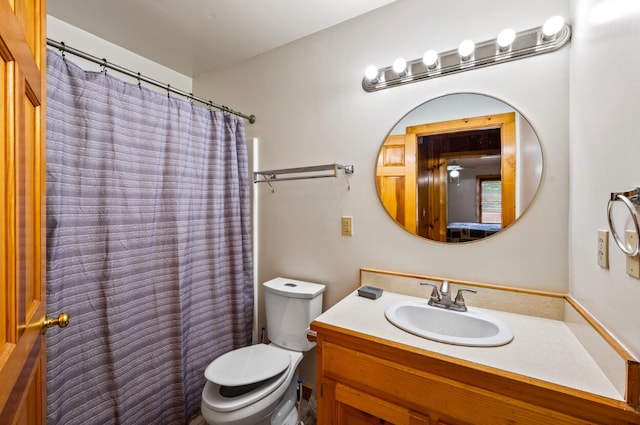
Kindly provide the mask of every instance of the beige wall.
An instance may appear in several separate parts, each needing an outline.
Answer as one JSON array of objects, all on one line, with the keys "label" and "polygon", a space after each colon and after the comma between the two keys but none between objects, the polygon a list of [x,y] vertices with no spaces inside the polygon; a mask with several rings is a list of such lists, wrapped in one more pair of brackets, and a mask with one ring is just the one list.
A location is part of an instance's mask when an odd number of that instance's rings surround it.
[{"label": "beige wall", "polygon": [[[100,58],[106,58],[108,61],[161,82],[189,93],[192,88],[192,79],[189,77],[165,67],[83,30],[51,16],[47,16],[47,37]],[[70,55],[71,60],[85,69],[99,72],[101,66]],[[113,71],[109,71],[119,78],[136,84],[136,81]],[[152,86],[146,85],[149,89],[160,90]]]},{"label": "beige wall", "polygon": [[[360,86],[364,70],[371,63],[386,67],[399,55],[411,60],[421,56],[430,47],[442,52],[456,47],[462,39],[488,40],[508,25],[519,31],[535,27],[552,15],[559,14],[569,18],[569,1],[519,2],[517,8],[510,0],[438,2],[419,0],[403,0],[265,54],[223,71],[194,78],[194,91],[258,117],[255,125],[247,124],[247,136],[259,138],[259,158],[262,170],[338,162],[356,165],[349,192],[342,178],[275,183],[275,194],[265,185],[257,186],[259,201],[259,282],[279,275],[327,284],[325,308],[333,304],[356,288],[360,266],[565,293],[568,289],[569,127],[569,47],[554,53],[374,93],[365,93]],[[476,244],[448,245],[426,241],[406,233],[390,219],[378,200],[374,181],[375,163],[379,147],[389,130],[406,112],[428,99],[454,92],[477,92],[499,97],[521,111],[533,125],[541,140],[545,162],[542,189],[522,218],[504,233]],[[354,236],[344,238],[340,233],[340,216],[353,216]]]},{"label": "beige wall", "polygon": [[[610,266],[608,270],[597,266],[596,241],[598,229],[607,229],[607,201],[611,192],[623,191],[640,184],[640,139],[638,131],[638,122],[640,91],[640,52],[637,47],[640,36],[640,2],[612,0],[572,0],[572,14],[574,22],[571,52],[571,121],[570,251],[571,279],[570,292],[640,359],[640,281],[625,274],[625,256],[610,238]],[[628,217],[615,215],[617,228],[630,227]]]}]

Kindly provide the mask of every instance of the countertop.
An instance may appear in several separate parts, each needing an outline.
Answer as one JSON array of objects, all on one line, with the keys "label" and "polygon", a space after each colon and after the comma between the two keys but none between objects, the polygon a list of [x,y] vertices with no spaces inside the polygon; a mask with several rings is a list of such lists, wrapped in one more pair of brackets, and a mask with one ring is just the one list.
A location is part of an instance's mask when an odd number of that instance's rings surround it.
[{"label": "countertop", "polygon": [[477,309],[488,313],[507,324],[514,333],[514,340],[507,345],[496,347],[469,347],[452,345],[433,341],[413,335],[396,327],[385,318],[384,312],[387,307],[402,300],[424,300],[424,299],[385,291],[379,299],[373,300],[358,296],[356,291],[346,297],[318,317],[315,321],[368,335],[481,365],[594,394],[616,400],[624,401],[624,396],[619,393],[611,382],[563,321],[493,310]]}]

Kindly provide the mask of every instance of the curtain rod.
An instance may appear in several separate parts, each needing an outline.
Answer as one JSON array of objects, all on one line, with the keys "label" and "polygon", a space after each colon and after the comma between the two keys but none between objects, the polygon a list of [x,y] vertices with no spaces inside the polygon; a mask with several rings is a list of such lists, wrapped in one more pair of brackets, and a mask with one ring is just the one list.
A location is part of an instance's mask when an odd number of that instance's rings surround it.
[{"label": "curtain rod", "polygon": [[60,42],[47,38],[47,45],[54,47],[63,53],[68,53],[90,61],[128,76],[168,91],[217,109],[247,119],[251,124],[255,123],[256,119],[255,115],[246,115],[222,105],[219,105],[209,100],[204,99],[187,92],[172,87],[168,84],[164,84],[160,82],[107,61],[106,59],[102,59],[77,49],[67,46],[64,42]]}]

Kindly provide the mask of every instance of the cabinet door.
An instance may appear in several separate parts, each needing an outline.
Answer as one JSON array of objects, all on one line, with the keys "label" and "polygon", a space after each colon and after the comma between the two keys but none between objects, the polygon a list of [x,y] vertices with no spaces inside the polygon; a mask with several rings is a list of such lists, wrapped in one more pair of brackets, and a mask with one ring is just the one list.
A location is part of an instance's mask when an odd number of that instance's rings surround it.
[{"label": "cabinet door", "polygon": [[369,425],[373,424],[382,425],[386,424],[403,425],[430,425],[429,419],[406,408],[389,402],[342,384],[325,379],[323,386],[326,391],[325,395],[333,399],[325,399],[325,405],[331,405],[326,411],[331,416],[335,415],[335,421],[329,420],[324,422],[339,425]]},{"label": "cabinet door", "polygon": [[338,414],[337,420],[337,424],[344,425],[369,425],[376,424],[380,425],[387,424],[391,424],[391,422],[381,419],[348,405],[338,402],[336,406]]}]

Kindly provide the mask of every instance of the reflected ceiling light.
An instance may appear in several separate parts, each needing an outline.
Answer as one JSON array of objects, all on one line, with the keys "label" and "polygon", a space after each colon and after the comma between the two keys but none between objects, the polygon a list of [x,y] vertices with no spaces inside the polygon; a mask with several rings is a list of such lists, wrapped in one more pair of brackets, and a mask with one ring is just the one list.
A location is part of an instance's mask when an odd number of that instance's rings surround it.
[{"label": "reflected ceiling light", "polygon": [[559,16],[553,16],[545,21],[542,27],[542,41],[549,41],[554,39],[557,34],[561,31],[564,26],[565,22],[563,17]]},{"label": "reflected ceiling light", "polygon": [[374,65],[369,65],[365,70],[365,78],[370,81],[373,82],[377,82],[378,78],[378,72],[379,74],[378,68]]},{"label": "reflected ceiling light", "polygon": [[458,177],[460,173],[459,173],[458,169],[454,169],[450,171],[450,176],[453,178]]},{"label": "reflected ceiling light", "polygon": [[440,52],[429,50],[422,57],[409,61],[399,58],[390,66],[379,68],[372,67],[366,70],[362,83],[363,88],[367,93],[410,83],[497,64],[551,52],[561,48],[571,39],[571,27],[565,23],[563,18],[555,15],[541,26],[518,32],[508,29],[501,32],[497,38],[476,43],[471,40],[466,40],[461,43],[458,48]]},{"label": "reflected ceiling light", "polygon": [[427,69],[432,70],[436,68],[438,63],[438,55],[436,51],[434,50],[427,50],[423,56],[422,60],[425,65],[426,65]]},{"label": "reflected ceiling light", "polygon": [[497,38],[497,42],[498,50],[502,52],[509,50],[512,44],[516,37],[516,34],[514,30],[510,28],[507,28],[500,32]]},{"label": "reflected ceiling light", "polygon": [[393,71],[398,75],[402,75],[406,74],[407,65],[406,61],[402,58],[397,58],[394,62],[392,66]]},{"label": "reflected ceiling light", "polygon": [[470,60],[471,59],[475,49],[475,43],[471,40],[467,39],[460,43],[459,47],[458,48],[458,52],[461,60],[466,61]]}]

